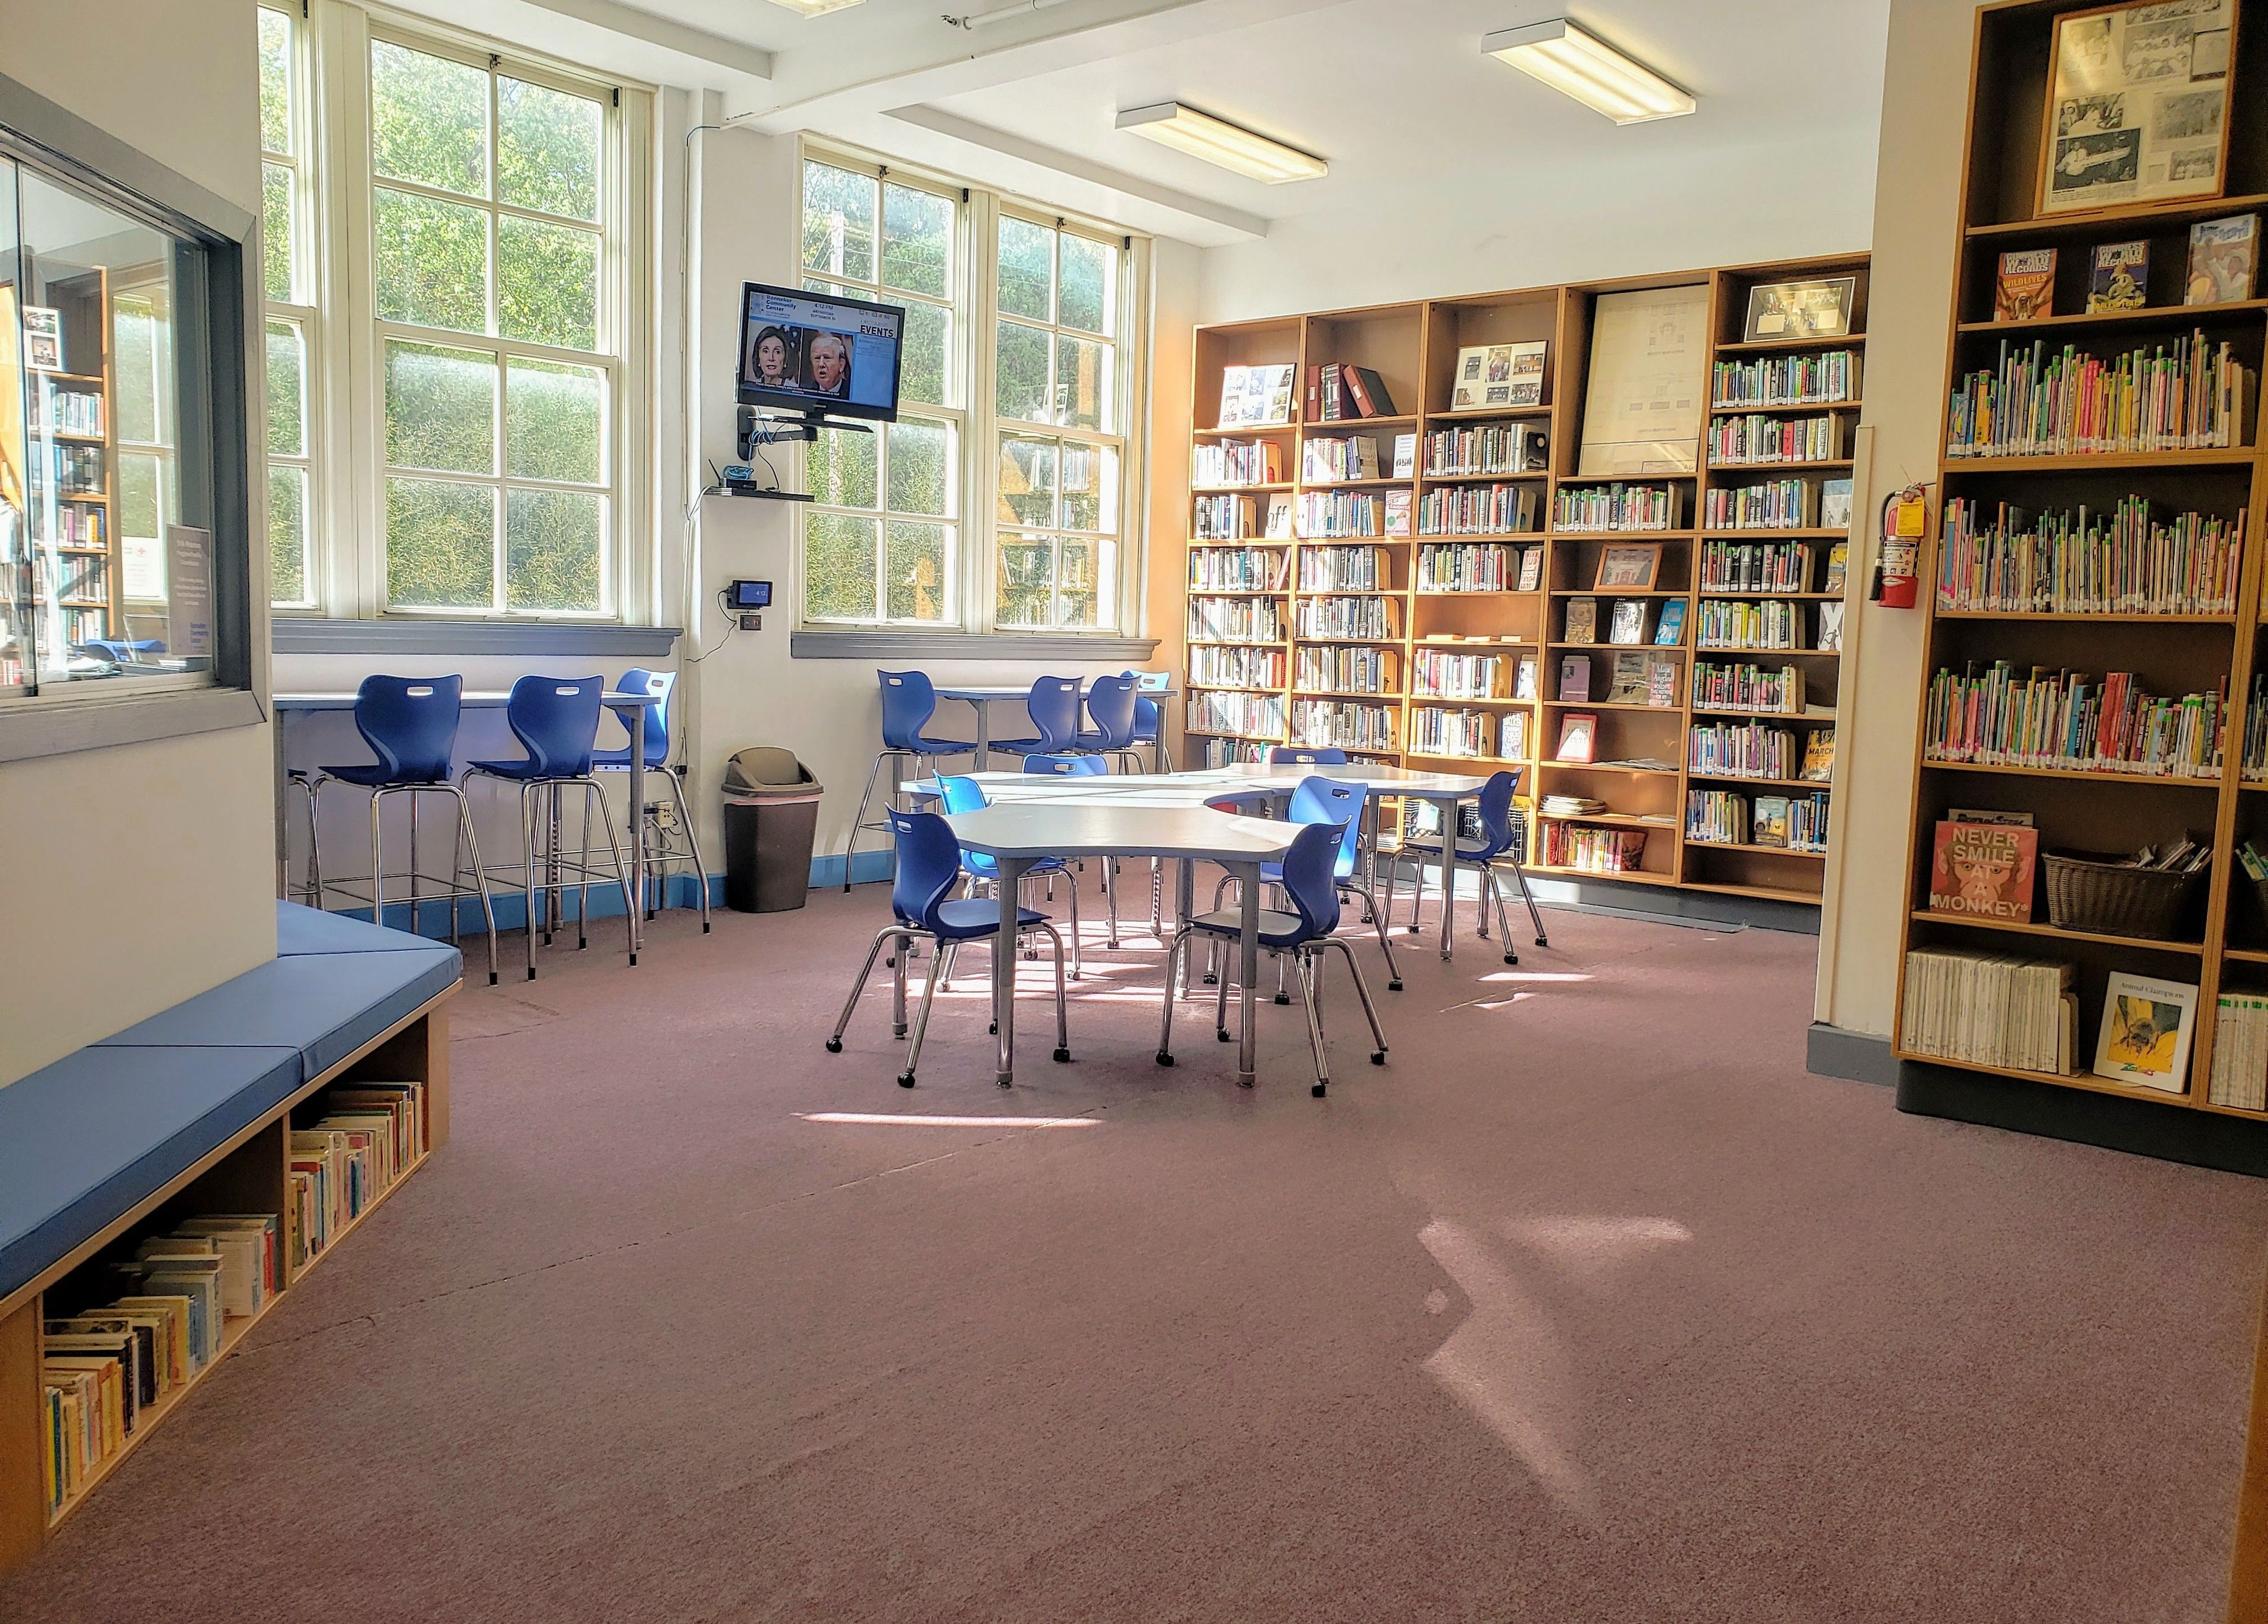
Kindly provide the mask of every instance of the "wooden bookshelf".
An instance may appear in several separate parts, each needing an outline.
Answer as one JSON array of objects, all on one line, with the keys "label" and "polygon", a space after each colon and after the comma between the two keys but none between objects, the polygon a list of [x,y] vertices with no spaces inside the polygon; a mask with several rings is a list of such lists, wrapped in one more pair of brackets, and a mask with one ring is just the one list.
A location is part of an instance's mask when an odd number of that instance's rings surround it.
[{"label": "wooden bookshelf", "polygon": [[[1299,733],[1300,702],[1374,706],[1387,726],[1384,746],[1341,741],[1353,754],[1424,769],[1482,772],[1519,767],[1534,871],[1602,882],[1681,887],[1746,900],[1815,905],[1824,879],[1820,851],[1687,840],[1683,834],[1689,783],[1748,794],[1826,794],[1825,783],[1709,778],[1686,772],[1694,722],[1760,720],[1804,736],[1835,726],[1838,664],[1832,650],[1695,648],[1701,603],[1769,598],[1793,605],[1804,642],[1816,639],[1819,605],[1844,597],[1820,590],[1829,549],[1850,533],[1835,526],[1702,531],[1708,491],[1770,480],[1846,478],[1860,387],[1847,400],[1738,409],[1769,416],[1837,415],[1847,454],[1821,462],[1709,467],[1709,421],[1732,408],[1705,409],[1690,471],[1625,479],[1675,488],[1673,526],[1653,531],[1553,528],[1559,489],[1613,482],[1578,473],[1593,311],[1602,294],[1675,287],[1706,288],[1710,313],[1701,387],[1709,404],[1717,360],[1863,349],[1867,258],[1851,255],[1508,291],[1204,327],[1196,334],[1193,422],[1217,426],[1224,371],[1241,364],[1293,367],[1295,422],[1250,431],[1200,428],[1196,444],[1268,437],[1285,445],[1283,481],[1240,487],[1263,521],[1270,495],[1322,492],[1410,492],[1409,534],[1189,544],[1289,550],[1281,585],[1237,593],[1188,587],[1189,599],[1262,598],[1278,606],[1285,675],[1281,686],[1241,689],[1249,702],[1280,707],[1283,731],[1267,736],[1185,715],[1196,762],[1261,755],[1270,742],[1319,742]],[[1677,665],[1676,702],[1668,708],[1558,697],[1557,661],[1578,651],[1593,658],[1593,693],[1608,692],[1617,644],[1565,643],[1565,606],[1575,597],[1597,597],[1602,638],[1616,597],[1643,598],[1651,629],[1666,604],[1681,604],[1685,627],[1679,644],[1634,648]],[[1747,291],[1760,283],[1846,275],[1859,282],[1850,336],[1743,343]],[[1543,795],[1578,793],[1609,804],[1606,814],[1557,821],[1647,833],[1643,871],[1613,875],[1543,864]],[[1457,353],[1467,347],[1542,341],[1549,344],[1540,405],[1452,410]],[[1814,555],[1804,592],[1775,594],[1698,589],[1704,541],[1805,543]],[[1786,716],[1694,707],[1690,680],[1695,659],[1800,670],[1805,709]],[[1546,437],[1542,465],[1500,473],[1429,473],[1428,435],[1492,423],[1540,430]],[[1439,696],[1418,691],[1416,660],[1428,650],[1537,662],[1535,696]],[[1533,493],[1533,527],[1515,532],[1432,533],[1421,524],[1426,494],[1497,486]],[[1314,421],[1306,408],[1308,371],[1333,362],[1370,368],[1386,384],[1395,411],[1368,419]],[[1415,590],[1423,549],[1437,544],[1511,547],[1512,585],[1490,591]],[[1302,651],[1375,647],[1388,674],[1377,694],[1313,693],[1300,684]],[[1302,587],[1301,561],[1313,550],[1353,544],[1381,548],[1381,586],[1359,592]],[[1418,711],[1436,709],[1485,716],[1492,747],[1478,753],[1443,754],[1413,746]],[[1307,475],[1307,445],[1351,433],[1377,438],[1381,476],[1361,481]],[[1592,588],[1600,551],[1629,541],[1660,546],[1657,583],[1642,593]],[[1385,636],[1365,637],[1303,631],[1302,611],[1332,597],[1383,602]],[[1599,715],[1597,763],[1552,761],[1560,716],[1573,709]],[[1505,720],[1518,716],[1527,729],[1516,755],[1501,755]],[[1221,688],[1196,678],[1208,645],[1191,639],[1187,670],[1193,688]],[[1534,588],[1520,587],[1520,548],[1538,550]],[[1396,436],[1414,437],[1408,473],[1394,468]],[[1673,763],[1660,769],[1616,765],[1631,757]],[[1209,484],[1191,503],[1221,491]]]},{"label": "wooden bookshelf", "polygon": [[[2100,513],[2127,496],[2147,497],[2159,518],[2190,511],[2245,523],[2236,614],[2054,613],[1939,607],[1933,588],[1944,525],[1940,506],[1919,570],[1924,644],[1897,997],[1899,1058],[1931,1067],[2115,1095],[2212,1119],[2268,1114],[2208,1103],[2217,997],[2223,991],[2268,993],[2268,910],[2235,859],[2242,841],[2268,847],[2268,805],[2242,792],[2242,748],[2254,672],[2264,669],[2259,613],[2268,489],[2257,443],[2226,448],[2052,456],[1940,456],[1940,496],[2057,513],[2084,504]],[[2268,330],[2268,298],[2191,307],[2181,303],[2191,224],[2268,208],[2268,107],[2257,93],[2268,79],[2268,15],[2242,17],[2231,87],[2226,195],[2036,218],[2034,203],[2055,19],[2091,7],[2082,0],[2012,0],[1978,11],[1947,355],[1943,445],[1952,437],[1951,395],[1960,378],[1992,364],[2003,340],[2104,355],[2201,329],[2250,368],[2255,403]],[[2131,672],[2151,694],[2171,697],[2226,687],[2220,768],[2204,779],[1933,761],[1928,751],[1928,685],[1935,672],[1999,660],[2088,672]],[[2029,812],[2042,849],[2129,849],[2192,833],[2213,845],[2211,875],[2179,940],[2158,940],[2055,926],[2041,891],[2031,922],[1983,922],[1934,915],[1928,908],[1934,826],[1953,806]],[[2014,952],[2076,966],[2075,1076],[1965,1063],[1909,1048],[1904,1027],[1907,957],[1920,947]],[[2109,976],[2119,971],[2198,986],[2197,1026],[2183,1092],[2139,1088],[2091,1075]],[[1992,290],[2001,253],[2045,247],[2058,249],[2052,313],[2026,323],[1992,321]],[[2146,308],[2113,312],[2084,312],[2093,248],[2139,238],[2151,244]]]}]

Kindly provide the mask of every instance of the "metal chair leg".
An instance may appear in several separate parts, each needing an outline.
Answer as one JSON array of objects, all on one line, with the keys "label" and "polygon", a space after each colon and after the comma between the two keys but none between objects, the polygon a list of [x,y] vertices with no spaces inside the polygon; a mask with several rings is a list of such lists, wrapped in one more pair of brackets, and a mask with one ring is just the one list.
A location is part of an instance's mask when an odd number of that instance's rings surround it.
[{"label": "metal chair leg", "polygon": [[1515,860],[1513,865],[1513,873],[1528,912],[1535,932],[1534,944],[1538,946],[1549,946],[1548,937],[1536,904],[1530,890],[1523,865]]},{"label": "metal chair leg", "polygon": [[828,1053],[840,1053],[843,1047],[842,1040],[874,964],[886,942],[902,932],[902,928],[894,922],[876,932],[861,971],[848,996],[834,1029],[824,1045]]},{"label": "metal chair leg", "polygon": [[384,902],[382,855],[383,850],[380,827],[380,815],[384,790],[374,790],[370,797],[369,808],[371,828],[372,900],[372,923],[384,927]]},{"label": "metal chair leg", "polygon": [[1183,927],[1176,930],[1168,945],[1165,992],[1162,1001],[1160,1039],[1155,1058],[1158,1065],[1170,1067],[1174,1063],[1171,1051],[1171,1035],[1174,1010],[1176,1000],[1176,965],[1183,960],[1190,933]]},{"label": "metal chair leg", "polygon": [[1363,899],[1374,926],[1389,974],[1389,990],[1402,990],[1403,984],[1384,913],[1375,898],[1366,886],[1350,881],[1341,883],[1342,889]]},{"label": "metal chair leg", "polygon": [[1064,875],[1068,889],[1068,900],[1071,936],[1071,980],[1083,980],[1083,962],[1079,899],[1079,888],[1076,876],[1067,871]]},{"label": "metal chair leg", "polygon": [[1376,1045],[1372,1056],[1373,1064],[1384,1065],[1388,1047],[1371,993],[1350,944],[1342,938],[1332,937],[1326,940],[1345,954],[1349,968]]},{"label": "metal chair leg", "polygon": [[1294,952],[1317,1080],[1311,1087],[1312,1097],[1322,1098],[1328,1094],[1329,1073],[1319,1007],[1322,965],[1320,955],[1308,952],[1314,944],[1309,944]]},{"label": "metal chair leg", "polygon": [[843,890],[846,894],[851,890],[851,877],[858,836],[865,826],[865,812],[873,793],[874,783],[889,753],[877,753],[850,830],[844,855],[845,872]]},{"label": "metal chair leg", "polygon": [[1064,967],[1064,944],[1062,937],[1051,923],[1042,922],[1037,928],[1049,937],[1053,944],[1054,956],[1056,1003],[1058,1027],[1057,1040],[1052,1057],[1057,1063],[1068,1063],[1071,1058],[1068,1042],[1067,1003]]},{"label": "metal chair leg", "polygon": [[[668,781],[690,850],[702,930],[704,934],[711,931],[710,901],[705,862],[685,790],[682,773],[665,768],[663,773]],[[846,856],[846,878],[848,875],[848,860]]]},{"label": "metal chair leg", "polygon": [[[1218,1041],[1226,1042],[1233,1040],[1226,1026],[1226,1007],[1231,979],[1227,966],[1224,964],[1217,979],[1216,1037]],[[1234,962],[1233,955],[1229,962]]]},{"label": "metal chair leg", "polygon": [[1413,869],[1412,898],[1412,912],[1405,933],[1413,935],[1419,933],[1425,874],[1425,854],[1421,851],[1412,851],[1410,856]]},{"label": "metal chair leg", "polygon": [[1103,877],[1107,914],[1107,946],[1115,952],[1120,947],[1116,881],[1117,861],[1113,857],[1104,857],[1103,862]]},{"label": "metal chair leg", "polygon": [[1502,941],[1504,962],[1510,966],[1518,964],[1518,955],[1512,943],[1508,915],[1501,885],[1494,864],[1479,865],[1484,893],[1482,903],[1482,916],[1485,918],[1490,902],[1493,902]]},{"label": "metal chair leg", "polygon": [[939,943],[932,955],[923,995],[917,1014],[905,1069],[896,1079],[902,1088],[915,1087],[918,1058],[924,1037],[937,988],[943,944]]},{"label": "metal chair leg", "polygon": [[[630,877],[615,830],[611,808],[595,778],[561,780],[563,785],[571,783],[581,785],[585,791],[585,819],[587,825],[589,804],[596,800],[620,892],[623,899],[627,951],[630,966],[637,965],[637,899],[630,888]],[[586,872],[587,863],[578,866]]]},{"label": "metal chair leg", "polygon": [[[485,922],[488,952],[489,980],[491,986],[498,983],[497,943],[494,916],[468,803],[460,785],[445,784],[435,787],[452,797],[456,803],[458,821],[462,841],[469,855]],[[450,905],[453,926],[460,900],[459,873],[454,868],[455,854],[453,849],[452,893]]]},{"label": "metal chair leg", "polygon": [[537,893],[539,818],[541,800],[541,785],[527,782],[521,786],[523,834],[526,848],[526,863],[523,885],[526,911],[526,976],[531,981],[536,978],[535,948],[538,928]]},{"label": "metal chair leg", "polygon": [[[576,861],[578,951],[587,951],[588,885],[590,811],[593,790],[587,789],[581,798],[580,824]],[[635,909],[643,906],[644,898],[631,898],[624,886],[626,908]]]}]

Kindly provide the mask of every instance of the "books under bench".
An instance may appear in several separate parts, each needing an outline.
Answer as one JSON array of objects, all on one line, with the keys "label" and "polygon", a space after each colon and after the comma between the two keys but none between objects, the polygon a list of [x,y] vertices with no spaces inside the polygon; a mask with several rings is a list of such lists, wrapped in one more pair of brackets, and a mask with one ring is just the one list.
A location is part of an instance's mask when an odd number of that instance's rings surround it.
[{"label": "books under bench", "polygon": [[1754,414],[1713,418],[1709,426],[1707,445],[1712,467],[1730,467],[1839,460],[1847,455],[1844,437],[1845,415],[1829,414],[1793,418]]},{"label": "books under bench", "polygon": [[2133,775],[2213,778],[2222,770],[2225,693],[2220,690],[2171,698],[2152,695],[2131,672],[2111,672],[2099,680],[2081,672],[2033,666],[2021,672],[2008,661],[1998,661],[1980,671],[1972,662],[1959,672],[1940,667],[1930,682],[1923,727],[1926,761]]},{"label": "books under bench", "polygon": [[1861,358],[1855,349],[1810,354],[1770,356],[1750,361],[1718,361],[1712,368],[1712,408],[1784,407],[1853,402],[1859,398]]},{"label": "books under bench", "polygon": [[1497,543],[1425,544],[1418,547],[1414,579],[1415,589],[1420,592],[1538,591],[1542,588],[1543,554],[1542,546],[1521,547]]},{"label": "books under bench", "polygon": [[1412,707],[1410,722],[1409,753],[1449,759],[1524,761],[1529,753],[1530,716],[1525,709],[1499,713],[1419,705]]},{"label": "books under bench", "polygon": [[2038,514],[2019,506],[1955,498],[1945,504],[1936,589],[1939,609],[2021,614],[2214,614],[2235,612],[2246,520],[2243,512],[2228,519],[2187,511],[2163,521],[2154,520],[2148,499],[2131,496],[2120,499],[2107,515],[2099,510]]},{"label": "books under bench", "polygon": [[359,1082],[327,1091],[312,1125],[288,1132],[291,1209],[287,1213],[210,1214],[184,1218],[168,1233],[143,1237],[131,1256],[90,1267],[108,1268],[120,1290],[105,1304],[45,1319],[41,1343],[43,1483],[50,1515],[61,1510],[122,1450],[151,1413],[219,1357],[230,1321],[261,1313],[294,1271],[303,1268],[399,1179],[424,1151],[422,1083]]},{"label": "books under bench", "polygon": [[1749,795],[1719,789],[1695,789],[1688,791],[1685,834],[1688,843],[1750,846],[1820,854],[1826,851],[1830,797],[1822,791],[1802,797]]},{"label": "books under bench", "polygon": [[2209,345],[2201,330],[2168,345],[2135,349],[2105,359],[2068,344],[2051,355],[2043,339],[2026,346],[2002,340],[1996,365],[1964,375],[1952,390],[1946,455],[1950,459],[2126,453],[2235,447],[2250,443],[2257,379],[2226,341]]}]

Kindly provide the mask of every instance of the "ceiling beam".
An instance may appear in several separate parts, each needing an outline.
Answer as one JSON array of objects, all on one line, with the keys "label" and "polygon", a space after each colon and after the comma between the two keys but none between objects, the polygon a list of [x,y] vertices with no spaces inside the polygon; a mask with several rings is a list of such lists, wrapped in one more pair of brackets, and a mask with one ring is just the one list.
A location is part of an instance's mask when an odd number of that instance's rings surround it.
[{"label": "ceiling beam", "polygon": [[[774,53],[727,37],[695,27],[616,0],[519,0],[525,6],[701,63],[710,64],[738,78],[768,81],[773,77],[776,64]],[[714,74],[703,77],[701,82],[717,89]]]}]

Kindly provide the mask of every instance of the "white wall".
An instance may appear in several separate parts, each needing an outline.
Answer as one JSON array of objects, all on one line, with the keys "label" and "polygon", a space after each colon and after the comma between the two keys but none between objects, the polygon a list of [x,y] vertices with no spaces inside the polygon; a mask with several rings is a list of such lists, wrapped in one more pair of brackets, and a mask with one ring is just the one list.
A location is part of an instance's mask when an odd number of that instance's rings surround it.
[{"label": "white wall", "polygon": [[[270,731],[262,726],[0,767],[0,939],[10,944],[6,973],[0,975],[0,1084],[255,966],[275,953]],[[0,0],[0,70],[246,210],[260,209],[254,0]],[[254,506],[264,506],[264,484],[254,483]]]}]

